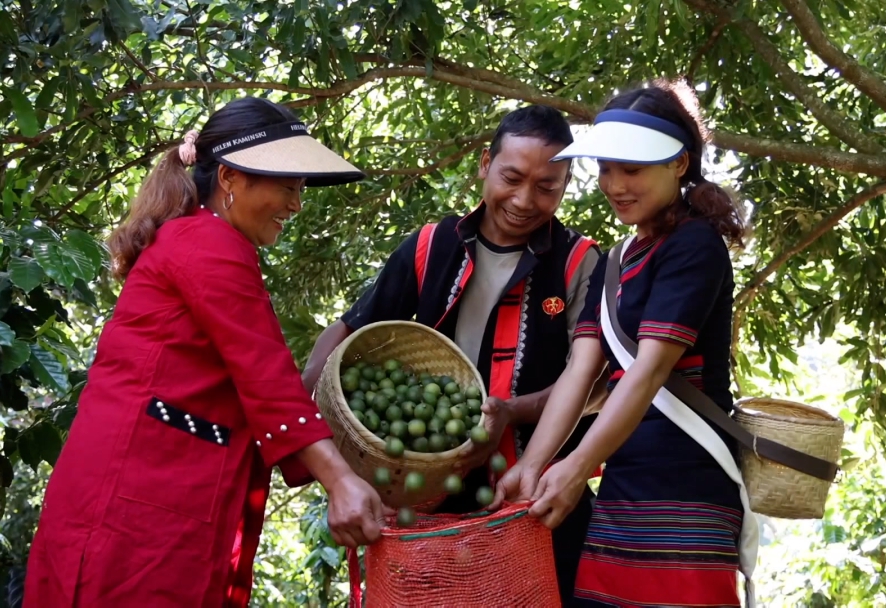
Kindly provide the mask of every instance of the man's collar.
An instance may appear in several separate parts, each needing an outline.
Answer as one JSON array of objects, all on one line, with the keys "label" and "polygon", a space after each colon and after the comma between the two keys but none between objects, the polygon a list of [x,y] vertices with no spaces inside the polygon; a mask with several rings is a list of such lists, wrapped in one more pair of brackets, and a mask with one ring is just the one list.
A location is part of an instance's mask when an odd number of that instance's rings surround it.
[{"label": "man's collar", "polygon": [[[478,207],[460,220],[457,226],[457,231],[459,236],[463,242],[469,242],[475,240],[479,232],[482,219],[487,207],[483,200]],[[552,248],[552,233],[554,220],[553,217],[550,221],[542,225],[531,234],[528,241],[528,247],[531,253],[538,255],[546,252]]]}]

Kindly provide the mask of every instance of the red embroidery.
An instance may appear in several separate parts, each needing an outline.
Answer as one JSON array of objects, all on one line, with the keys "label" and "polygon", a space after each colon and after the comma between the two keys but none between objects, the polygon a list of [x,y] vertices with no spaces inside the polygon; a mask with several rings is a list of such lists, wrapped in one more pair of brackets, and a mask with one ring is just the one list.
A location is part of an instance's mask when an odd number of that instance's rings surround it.
[{"label": "red embroidery", "polygon": [[565,309],[565,305],[562,299],[557,297],[546,298],[542,304],[544,312],[552,318],[558,314],[562,313]]}]

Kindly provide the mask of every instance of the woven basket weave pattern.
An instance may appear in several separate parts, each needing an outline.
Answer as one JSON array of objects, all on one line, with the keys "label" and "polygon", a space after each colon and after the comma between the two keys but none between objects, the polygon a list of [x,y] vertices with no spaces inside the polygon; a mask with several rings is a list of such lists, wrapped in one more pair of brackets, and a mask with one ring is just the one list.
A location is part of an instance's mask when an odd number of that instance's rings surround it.
[{"label": "woven basket weave pattern", "polygon": [[[834,463],[839,461],[842,445],[844,426],[842,421],[817,408],[784,400],[756,398],[741,401],[736,405],[735,420],[751,433]],[[752,450],[742,447],[740,464],[749,496],[752,511],[768,516],[794,519],[819,518],[823,516],[830,483],[758,456]]]},{"label": "woven basket weave pattern", "polygon": [[525,506],[511,505],[495,513],[463,516],[420,516],[414,525],[407,529],[390,527],[383,529],[381,540],[366,548],[366,608],[413,607],[489,608],[503,606],[526,608],[559,608],[560,602],[550,532],[536,519],[528,516]]},{"label": "woven basket weave pattern", "polygon": [[[362,479],[372,482],[376,468],[385,467],[391,470],[391,485],[379,489],[383,501],[393,507],[421,505],[425,509],[434,508],[445,496],[444,479],[454,473],[464,474],[461,465],[469,446],[468,442],[454,449],[439,453],[421,453],[407,450],[402,457],[393,458],[384,453],[385,443],[358,422],[345,401],[340,381],[341,368],[362,361],[376,365],[393,358],[403,363],[404,367],[416,373],[426,372],[432,375],[448,375],[463,387],[474,385],[480,389],[482,401],[486,399],[486,391],[478,371],[452,341],[429,327],[411,322],[391,321],[371,324],[355,332],[331,354],[323,369],[316,390],[316,400],[334,435],[334,440],[346,461]],[[406,474],[413,471],[423,473],[426,483],[423,490],[405,493],[403,485]]]}]

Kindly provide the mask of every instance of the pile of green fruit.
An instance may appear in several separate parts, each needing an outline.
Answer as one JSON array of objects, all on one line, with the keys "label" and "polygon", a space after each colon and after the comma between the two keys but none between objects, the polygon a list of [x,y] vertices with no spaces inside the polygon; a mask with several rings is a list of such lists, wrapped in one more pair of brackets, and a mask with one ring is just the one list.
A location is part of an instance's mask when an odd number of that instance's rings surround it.
[{"label": "pile of green fruit", "polygon": [[[392,359],[379,366],[359,362],[345,368],[340,379],[345,398],[353,414],[361,424],[385,442],[385,453],[392,458],[402,457],[406,450],[437,453],[456,448],[469,439],[479,445],[489,441],[488,433],[481,424],[481,390],[474,385],[464,387],[448,376],[433,376],[427,373],[416,374],[405,368],[400,361]],[[418,492],[424,488],[425,480],[421,473],[413,471],[404,476],[404,489],[408,492]],[[460,476],[453,474],[444,479],[444,490],[451,495],[461,493],[463,484]],[[375,470],[373,483],[380,488],[393,483],[390,469],[380,467]],[[397,521],[400,526],[412,526],[416,518],[414,510],[408,507],[398,509]],[[494,493],[490,487],[484,486],[477,490],[475,497],[480,506],[487,506],[493,501]],[[490,459],[490,466],[497,475],[503,473],[507,467],[505,457],[497,453]]]},{"label": "pile of green fruit", "polygon": [[462,387],[449,376],[433,376],[427,373],[415,374],[405,369],[399,361],[391,359],[379,367],[360,362],[345,369],[341,376],[341,385],[347,402],[357,420],[386,443],[385,453],[393,457],[401,456],[405,450],[436,453],[456,448],[469,438],[476,443],[486,443],[488,434],[480,423],[481,413],[481,390],[475,386]]}]

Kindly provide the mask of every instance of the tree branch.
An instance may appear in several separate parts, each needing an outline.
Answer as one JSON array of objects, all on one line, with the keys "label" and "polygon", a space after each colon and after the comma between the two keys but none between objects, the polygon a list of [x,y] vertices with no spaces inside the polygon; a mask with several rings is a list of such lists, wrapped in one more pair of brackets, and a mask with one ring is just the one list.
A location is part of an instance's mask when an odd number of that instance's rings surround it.
[{"label": "tree branch", "polygon": [[738,294],[735,299],[735,310],[740,310],[747,307],[765,281],[792,257],[807,248],[819,238],[834,228],[845,217],[850,213],[873,199],[886,194],[886,181],[881,181],[858,193],[836,210],[821,221],[801,239],[792,246],[784,250],[753,276]]},{"label": "tree branch", "polygon": [[798,30],[811,49],[828,65],[839,72],[844,79],[855,86],[862,92],[868,96],[882,109],[886,110],[886,80],[883,76],[861,64],[856,60],[833,44],[827,36],[818,20],[804,0],[780,0],[790,14]]},{"label": "tree branch", "polygon": [[714,28],[709,38],[696,53],[690,64],[686,74],[686,80],[690,86],[694,86],[694,77],[702,61],[708,54],[716,43],[728,23],[726,20],[720,20]]},{"label": "tree branch", "polygon": [[371,176],[411,176],[418,177],[432,173],[437,170],[443,168],[460,160],[482,146],[487,139],[484,134],[473,139],[470,143],[466,142],[457,152],[425,167],[417,167],[386,169],[372,169],[364,170],[364,173]]},{"label": "tree branch", "polygon": [[799,74],[794,71],[782,57],[777,48],[758,24],[746,18],[733,19],[731,11],[715,3],[704,0],[685,0],[687,4],[698,10],[712,15],[721,20],[729,20],[742,31],[750,41],[761,58],[772,68],[788,90],[809,109],[813,116],[832,133],[841,140],[859,151],[871,154],[881,153],[883,149],[875,139],[865,134],[860,127],[828,106],[820,97],[818,92],[805,85]]},{"label": "tree branch", "polygon": [[134,55],[121,39],[118,44],[125,54],[151,81],[156,82],[159,80],[158,76],[151,71],[139,58]]}]

